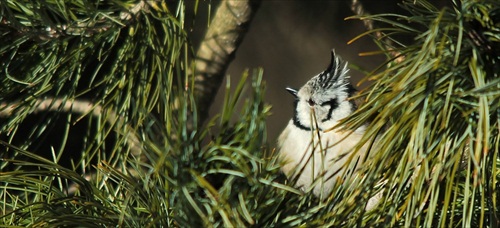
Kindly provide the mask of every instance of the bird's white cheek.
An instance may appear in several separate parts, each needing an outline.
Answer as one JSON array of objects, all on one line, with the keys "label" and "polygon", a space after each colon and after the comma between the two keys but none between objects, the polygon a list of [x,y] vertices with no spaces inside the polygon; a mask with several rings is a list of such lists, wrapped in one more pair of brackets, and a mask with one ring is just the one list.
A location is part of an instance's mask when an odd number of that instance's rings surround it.
[{"label": "bird's white cheek", "polygon": [[313,108],[306,104],[299,104],[297,113],[299,120],[303,125],[308,126],[310,125],[311,121],[311,113],[313,112]]},{"label": "bird's white cheek", "polygon": [[[342,119],[345,118],[351,114],[352,112],[351,104],[347,101],[343,101],[339,106],[334,112],[338,118],[338,119]],[[332,115],[333,117],[333,112]]]}]

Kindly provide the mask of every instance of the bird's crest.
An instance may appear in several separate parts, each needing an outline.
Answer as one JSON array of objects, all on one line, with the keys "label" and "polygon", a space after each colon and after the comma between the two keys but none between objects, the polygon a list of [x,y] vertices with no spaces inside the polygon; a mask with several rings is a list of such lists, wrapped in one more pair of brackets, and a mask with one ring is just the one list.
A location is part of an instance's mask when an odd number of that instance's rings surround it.
[{"label": "bird's crest", "polygon": [[331,61],[329,66],[325,71],[318,75],[317,82],[320,87],[326,90],[328,89],[340,87],[349,83],[347,74],[349,70],[347,67],[347,63],[342,60],[336,55],[334,50],[332,50],[331,55]]}]

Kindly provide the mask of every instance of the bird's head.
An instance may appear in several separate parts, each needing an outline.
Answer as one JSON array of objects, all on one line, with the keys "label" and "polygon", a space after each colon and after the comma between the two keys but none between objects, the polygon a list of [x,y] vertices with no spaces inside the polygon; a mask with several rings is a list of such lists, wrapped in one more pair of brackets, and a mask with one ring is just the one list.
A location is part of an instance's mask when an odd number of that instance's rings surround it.
[{"label": "bird's head", "polygon": [[310,79],[304,86],[297,91],[291,88],[286,88],[290,93],[295,96],[295,107],[293,120],[295,125],[301,129],[308,130],[319,128],[321,130],[326,130],[336,125],[338,121],[350,115],[356,108],[354,103],[348,99],[355,91],[349,80],[347,63],[343,61],[332,51],[330,64],[326,70]]}]

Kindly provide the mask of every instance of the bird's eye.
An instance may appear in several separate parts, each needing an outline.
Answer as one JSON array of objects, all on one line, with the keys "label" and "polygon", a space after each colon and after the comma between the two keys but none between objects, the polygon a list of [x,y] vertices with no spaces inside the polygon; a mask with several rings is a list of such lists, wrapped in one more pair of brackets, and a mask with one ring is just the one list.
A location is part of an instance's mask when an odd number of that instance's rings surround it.
[{"label": "bird's eye", "polygon": [[312,99],[311,97],[308,101],[309,106],[314,106],[315,104],[315,103]]}]

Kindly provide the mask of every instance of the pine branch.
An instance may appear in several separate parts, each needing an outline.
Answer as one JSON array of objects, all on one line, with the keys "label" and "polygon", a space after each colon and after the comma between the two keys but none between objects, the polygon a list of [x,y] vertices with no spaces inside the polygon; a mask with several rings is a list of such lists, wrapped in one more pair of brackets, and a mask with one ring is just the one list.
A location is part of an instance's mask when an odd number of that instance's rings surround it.
[{"label": "pine branch", "polygon": [[229,64],[234,59],[236,50],[242,41],[249,27],[249,25],[262,0],[246,0],[238,1],[224,0],[218,8],[216,13],[196,54],[195,73],[194,83],[196,103],[199,114],[199,122],[202,124],[207,117],[209,109],[216,95]]},{"label": "pine branch", "polygon": [[[498,43],[498,14],[500,6],[497,1],[482,2],[464,1],[460,7],[438,9],[426,1],[405,1],[402,5],[411,15],[386,14],[357,16],[356,18],[384,23],[386,28],[376,28],[361,35],[373,34],[386,54],[399,53],[405,57],[389,61],[385,70],[371,76],[376,80],[361,96],[367,96],[367,105],[362,106],[350,118],[357,119],[373,119],[365,134],[366,139],[379,134],[378,149],[371,160],[374,164],[366,166],[368,180],[371,175],[375,179],[381,176],[388,180],[382,202],[375,210],[381,212],[373,218],[367,218],[367,224],[375,225],[436,227],[449,225],[479,227],[489,224],[492,228],[498,226],[498,171],[498,127],[498,94],[497,53],[490,50]],[[395,40],[400,35],[414,37],[411,43],[403,44]],[[394,45],[387,46],[380,38],[389,39]],[[382,129],[386,123],[392,124],[388,129]],[[384,37],[375,37],[380,33]]]},{"label": "pine branch", "polygon": [[[132,22],[141,11],[145,11],[147,12],[150,6],[156,4],[156,0],[145,1],[143,0],[127,9],[119,12],[119,16],[114,17],[105,13],[97,15],[95,19],[91,19],[89,18],[81,20],[76,23],[48,23],[49,26],[45,27],[33,27],[17,24],[10,25],[14,27],[17,32],[22,34],[27,33],[32,34],[41,40],[57,39],[63,36],[78,36],[83,35],[89,37],[93,35],[107,31],[117,25],[123,27]],[[5,20],[0,22],[0,24],[8,25],[10,24]]]}]

